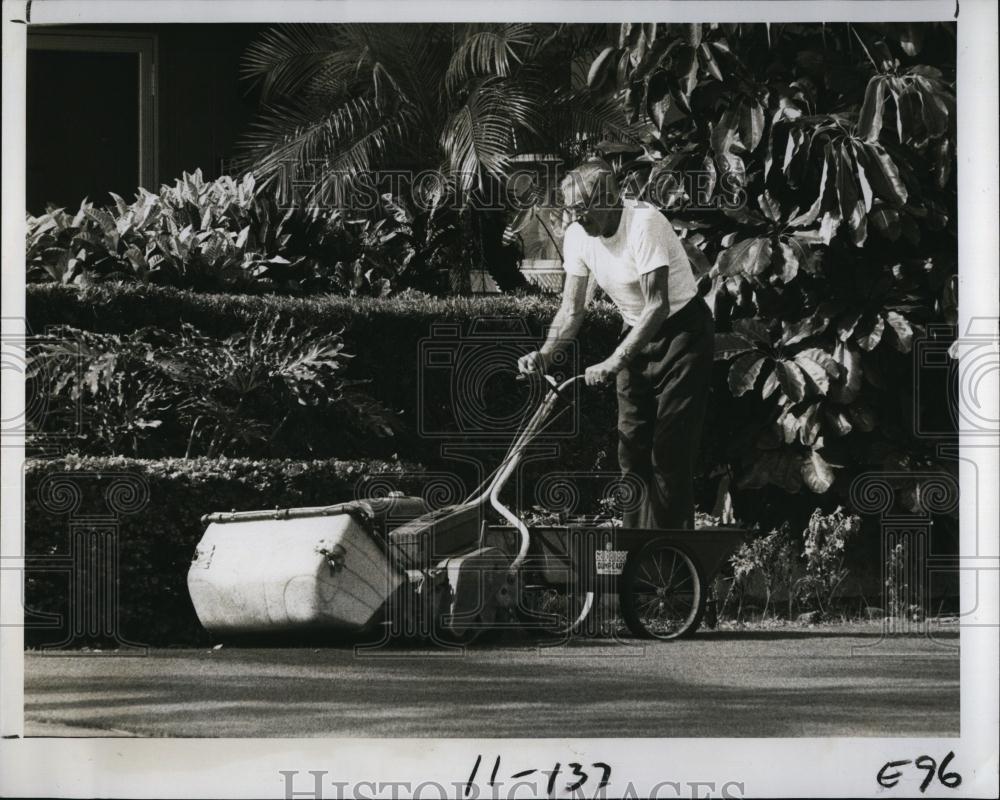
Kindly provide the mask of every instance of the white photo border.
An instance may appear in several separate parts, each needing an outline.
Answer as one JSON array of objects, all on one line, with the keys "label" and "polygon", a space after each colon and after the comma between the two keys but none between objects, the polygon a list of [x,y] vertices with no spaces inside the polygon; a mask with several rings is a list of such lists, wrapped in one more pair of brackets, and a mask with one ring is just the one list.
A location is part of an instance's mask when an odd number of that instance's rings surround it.
[{"label": "white photo border", "polygon": [[[733,797],[916,796],[919,775],[901,782],[894,790],[880,789],[874,778],[884,762],[930,753],[938,757],[954,750],[964,781],[946,797],[996,797],[998,769],[998,509],[998,448],[960,435],[962,488],[978,483],[978,491],[961,492],[961,553],[970,559],[961,576],[962,609],[971,609],[961,627],[961,734],[958,738],[704,739],[113,739],[23,738],[23,632],[16,624],[22,608],[17,558],[23,554],[21,475],[24,447],[3,447],[0,638],[0,795],[32,797],[287,797],[286,772],[298,772],[292,787],[300,798],[312,796],[310,770],[325,772],[323,797],[337,797],[336,786],[366,786],[357,796],[411,796],[389,782],[408,781],[426,797],[456,796],[478,753],[509,758],[530,752],[532,762],[601,761],[614,765],[615,776],[605,796],[623,796],[632,782],[634,796],[647,796],[659,782],[715,782],[717,797],[729,781]],[[3,80],[2,311],[4,336],[23,334],[24,304],[24,87],[27,13],[30,5],[31,24],[158,22],[211,22],[514,19],[528,21],[635,21],[668,18],[678,21],[783,21],[952,20],[959,4],[934,0],[903,2],[605,2],[598,0],[520,0],[503,4],[444,0],[426,4],[399,0],[294,0],[279,3],[262,0],[176,0],[156,3],[119,0],[23,0],[3,4]],[[998,319],[998,192],[997,17],[993,0],[962,0],[958,20],[958,143],[960,290],[960,330],[966,331],[972,320]],[[3,419],[23,411],[23,377],[3,370]],[[997,386],[985,387],[980,414],[997,419]],[[428,781],[446,787],[444,796]]]}]

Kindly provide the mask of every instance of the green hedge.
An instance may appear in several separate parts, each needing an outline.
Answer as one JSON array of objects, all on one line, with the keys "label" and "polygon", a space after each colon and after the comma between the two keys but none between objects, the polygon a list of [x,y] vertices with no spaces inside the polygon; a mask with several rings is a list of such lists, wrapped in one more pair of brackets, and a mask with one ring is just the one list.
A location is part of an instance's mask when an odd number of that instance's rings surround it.
[{"label": "green hedge", "polygon": [[[343,442],[334,429],[345,424],[336,414],[318,418],[309,427],[316,452],[301,452],[288,441],[282,457],[400,457],[435,469],[461,472],[463,478],[475,483],[473,468],[459,460],[443,456],[440,446],[446,439],[423,436],[427,429],[452,431],[451,442],[463,440],[454,418],[457,404],[449,386],[440,382],[423,386],[425,403],[418,409],[420,393],[419,342],[430,337],[434,323],[457,323],[466,337],[477,319],[509,332],[496,340],[525,342],[518,330],[528,330],[526,347],[539,342],[557,309],[558,298],[552,295],[433,298],[414,291],[383,299],[355,298],[327,295],[311,298],[264,295],[206,294],[166,287],[134,284],[81,287],[40,284],[27,286],[27,315],[32,333],[43,333],[48,325],[65,324],[88,330],[123,333],[149,325],[176,331],[184,321],[211,335],[224,336],[244,330],[261,317],[280,316],[320,331],[343,330],[346,351],[355,355],[344,377],[369,381],[364,390],[399,414],[400,430],[394,437],[362,439],[356,450],[323,451],[322,442]],[[529,463],[525,467],[528,506],[542,477],[553,471],[617,471],[616,397],[613,388],[581,389],[573,435],[557,438],[558,455]],[[699,507],[712,508],[717,480],[710,476],[712,465],[758,431],[745,420],[755,412],[733,402],[726,384],[726,365],[720,363],[709,404],[696,489]],[[806,492],[791,495],[775,487],[738,493],[738,515],[769,528],[791,519],[804,525],[819,498]],[[579,341],[579,369],[604,359],[616,344],[622,320],[614,307],[604,301],[591,304]],[[479,399],[481,406],[501,415],[524,404],[524,386],[498,380],[490,383]],[[594,493],[586,490],[577,511],[591,513]],[[831,495],[819,503],[829,510],[845,498]],[[501,456],[495,449],[482,457],[492,465]],[[179,439],[171,452],[185,453]]]},{"label": "green hedge", "polygon": [[[83,571],[72,603],[70,576],[66,569],[74,538],[70,531],[108,528],[95,517],[117,518],[117,579],[119,638],[146,645],[206,644],[210,640],[198,623],[186,589],[186,575],[194,549],[204,531],[200,516],[211,511],[332,504],[354,498],[360,482],[377,475],[381,484],[419,495],[426,484],[420,467],[399,462],[357,461],[260,461],[225,459],[168,459],[156,461],[115,458],[66,458],[28,460],[25,467],[26,573],[26,643],[31,646],[61,643],[66,646],[113,645],[115,641],[98,630],[72,636],[72,613],[82,612],[87,604],[79,599],[81,590],[89,594],[98,585],[85,560],[75,559]],[[58,614],[62,621],[53,627],[40,614]]]},{"label": "green hedge", "polygon": [[[41,334],[49,325],[64,324],[90,331],[125,333],[149,325],[175,331],[185,321],[207,334],[222,337],[246,329],[256,320],[278,316],[321,331],[343,331],[345,350],[354,356],[344,377],[367,381],[366,392],[399,414],[400,432],[390,440],[371,440],[354,451],[292,453],[297,456],[392,456],[450,467],[456,462],[441,457],[437,439],[422,435],[428,431],[451,431],[458,439],[467,428],[455,416],[459,403],[442,371],[426,372],[421,384],[421,342],[431,339],[436,324],[456,323],[465,342],[476,325],[488,332],[489,341],[527,349],[539,343],[557,308],[558,299],[551,296],[505,296],[438,299],[410,291],[389,299],[350,298],[328,295],[311,299],[271,296],[208,294],[148,285],[107,285],[83,287],[42,284],[27,286],[27,314],[31,332]],[[561,438],[562,466],[574,469],[615,468],[615,399],[613,389],[585,390],[578,407],[578,436]],[[591,305],[576,360],[578,370],[604,359],[614,349],[622,322],[615,308],[605,302]],[[476,405],[480,410],[503,417],[524,406],[524,388],[502,374],[506,363],[513,369],[513,355],[509,353],[490,365],[492,375]],[[317,420],[315,442],[342,441],[343,437],[323,435],[323,426],[342,426],[342,419]],[[183,456],[184,437],[180,437],[173,452]]]}]

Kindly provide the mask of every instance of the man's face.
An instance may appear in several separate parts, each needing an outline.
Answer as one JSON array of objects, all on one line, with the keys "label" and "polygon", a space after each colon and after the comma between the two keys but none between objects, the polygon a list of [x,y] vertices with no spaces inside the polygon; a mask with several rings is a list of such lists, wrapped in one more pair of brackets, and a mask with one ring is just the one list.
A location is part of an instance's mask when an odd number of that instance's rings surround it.
[{"label": "man's face", "polygon": [[564,191],[564,210],[568,217],[566,224],[570,224],[574,221],[578,222],[588,236],[607,236],[610,221],[615,212],[613,200],[598,180],[589,186],[582,182],[571,182]]}]

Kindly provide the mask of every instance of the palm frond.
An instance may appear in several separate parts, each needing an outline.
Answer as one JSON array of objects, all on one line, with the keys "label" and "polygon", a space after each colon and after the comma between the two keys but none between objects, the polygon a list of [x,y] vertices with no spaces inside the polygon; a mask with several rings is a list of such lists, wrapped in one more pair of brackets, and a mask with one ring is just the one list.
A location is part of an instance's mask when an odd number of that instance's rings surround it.
[{"label": "palm frond", "polygon": [[334,148],[328,161],[317,180],[310,199],[330,197],[337,197],[339,205],[343,199],[343,191],[349,190],[360,176],[370,173],[375,162],[384,156],[390,146],[403,140],[413,125],[413,116],[409,109],[401,108],[394,113],[381,118],[368,129],[343,146]]},{"label": "palm frond", "polygon": [[397,25],[288,25],[267,32],[244,53],[243,77],[261,82],[262,100],[269,102],[276,98],[291,98],[303,105],[322,99],[327,102],[336,97],[350,97],[363,93],[370,87],[375,89],[374,99],[377,104],[405,101],[403,88],[404,78],[412,72],[405,36]]},{"label": "palm frond", "polygon": [[[539,24],[534,25],[536,35],[535,40],[524,53],[524,63],[540,62],[571,64],[582,56],[590,55],[595,56],[607,43],[608,30],[606,24],[590,23],[560,23],[547,25]],[[589,59],[585,59],[589,65]]]},{"label": "palm frond", "polygon": [[342,94],[352,96],[368,91],[380,108],[407,105],[417,111],[429,111],[428,123],[436,116],[440,120],[440,110],[430,101],[438,99],[434,93],[442,80],[443,68],[423,56],[427,52],[434,52],[441,62],[442,26],[403,24],[353,24],[344,26],[341,44],[345,63],[350,63],[350,69],[316,77],[314,85],[319,95],[324,88],[331,95],[340,90]]},{"label": "palm frond", "polygon": [[435,25],[429,35],[422,35],[412,43],[409,53],[413,66],[412,72],[417,84],[413,89],[414,107],[426,115],[427,122],[436,121],[437,127],[449,108],[450,100],[446,87],[445,77],[450,64],[453,51],[452,42],[452,30],[455,26]]},{"label": "palm frond", "polygon": [[562,34],[562,30],[568,26],[564,23],[558,24],[533,24],[534,39],[523,53],[522,63],[532,63],[541,58],[553,44],[557,44]]},{"label": "palm frond", "polygon": [[[246,165],[260,178],[259,188],[270,187],[276,189],[284,201],[293,199],[295,178],[302,179],[303,173],[315,182],[314,170],[320,165],[327,189],[336,177],[329,174],[331,169],[356,169],[360,172],[368,171],[376,151],[363,143],[379,144],[381,151],[386,143],[371,133],[384,127],[387,132],[393,128],[386,120],[400,119],[399,114],[386,116],[368,97],[356,97],[329,109],[301,108],[294,106],[273,106],[266,109],[252,125],[242,144]],[[342,153],[347,153],[339,165],[334,164]]]},{"label": "palm frond", "polygon": [[613,100],[594,98],[585,90],[572,91],[571,66],[576,57],[602,43],[606,26],[557,24],[360,24],[342,25],[288,25],[268,32],[245,53],[244,76],[262,82],[266,98],[281,98],[280,106],[270,99],[241,145],[247,163],[260,178],[259,186],[275,186],[288,198],[290,177],[320,163],[324,168],[307,193],[325,193],[337,172],[366,173],[389,162],[404,163],[410,153],[417,164],[443,156],[459,190],[468,191],[488,175],[501,179],[509,171],[512,155],[526,147],[565,150],[583,138],[590,140],[634,141],[639,137]]},{"label": "palm frond", "polygon": [[481,169],[497,177],[505,176],[515,145],[514,133],[516,128],[533,131],[539,108],[532,98],[516,86],[494,79],[481,82],[474,87],[465,102],[446,123],[441,139],[441,145],[447,155],[450,170],[462,189],[469,190],[479,185]]},{"label": "palm frond", "polygon": [[601,49],[607,45],[609,33],[613,31],[617,36],[618,23],[586,23],[584,24],[563,24],[560,31],[560,38],[564,43],[567,51],[575,55],[589,53],[595,54]]},{"label": "palm frond", "polygon": [[621,105],[612,97],[597,97],[584,88],[558,93],[554,101],[550,118],[549,136],[564,148],[572,141],[601,139],[625,143],[638,143],[642,132],[642,124],[627,124]]},{"label": "palm frond", "polygon": [[363,93],[370,83],[366,76],[357,74],[353,64],[347,70],[343,64],[331,59],[316,70],[294,95],[295,101],[301,105],[318,102],[327,104],[334,98],[342,97],[349,98]]},{"label": "palm frond", "polygon": [[537,26],[525,23],[501,23],[497,24],[473,24],[465,27],[460,41],[451,58],[445,77],[446,90],[452,94],[472,79],[488,76],[504,77],[510,74],[513,64],[521,61],[519,50],[526,50],[538,40]]},{"label": "palm frond", "polygon": [[317,74],[331,69],[333,63],[341,59],[336,26],[321,24],[289,24],[265,31],[258,40],[250,44],[244,53],[241,68],[242,78],[260,82],[263,101],[268,101],[276,97],[293,95],[310,81]]}]

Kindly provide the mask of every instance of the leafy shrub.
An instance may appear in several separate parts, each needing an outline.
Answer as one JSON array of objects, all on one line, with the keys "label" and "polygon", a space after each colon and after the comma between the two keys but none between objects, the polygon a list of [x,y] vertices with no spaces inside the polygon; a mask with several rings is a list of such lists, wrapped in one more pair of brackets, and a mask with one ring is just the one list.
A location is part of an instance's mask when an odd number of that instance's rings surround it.
[{"label": "leafy shrub", "polygon": [[698,270],[707,272],[719,336],[720,375],[708,432],[708,462],[731,466],[738,489],[827,492],[852,480],[847,465],[892,471],[940,460],[913,432],[913,341],[923,336],[954,340],[957,315],[957,201],[955,177],[955,27],[950,23],[734,25],[625,23],[589,70],[591,90],[618,103],[625,121],[646,126],[642,141],[605,150],[619,164],[624,186],[666,210]]},{"label": "leafy shrub", "polygon": [[[751,579],[758,578],[762,581],[765,595],[762,616],[766,617],[773,598],[777,593],[790,587],[796,564],[796,553],[787,524],[764,535],[743,543],[730,560],[734,576],[733,590],[740,594],[740,607],[737,611],[737,618],[741,614],[743,596],[746,594]],[[789,616],[791,606],[789,600]]]},{"label": "leafy shrub", "polygon": [[845,514],[839,506],[833,513],[825,515],[818,509],[814,512],[804,533],[803,552],[805,575],[798,583],[800,602],[811,605],[814,600],[818,611],[824,615],[830,612],[850,571],[845,565],[847,543],[860,531],[860,520],[858,516]]},{"label": "leafy shrub", "polygon": [[468,213],[463,216],[442,205],[435,205],[429,210],[418,210],[402,198],[395,198],[388,193],[381,195],[381,216],[350,220],[357,239],[357,257],[343,269],[349,294],[385,296],[394,291],[409,288],[441,294],[469,292],[468,275],[475,260],[465,235]]},{"label": "leafy shrub", "polygon": [[342,424],[349,413],[352,424],[341,432],[358,436],[392,436],[393,416],[363,392],[357,382],[346,382],[340,377],[346,357],[341,336],[335,333],[317,333],[274,318],[256,322],[246,333],[235,333],[224,339],[209,338],[184,322],[178,334],[148,327],[126,335],[93,333],[67,327],[57,328],[36,342],[31,373],[45,372],[50,396],[42,433],[73,430],[80,410],[83,414],[79,444],[90,452],[110,455],[150,453],[183,454],[267,454],[274,451],[279,432],[288,439],[285,429],[309,430],[309,411],[334,414]]},{"label": "leafy shrub", "polygon": [[[454,427],[454,401],[449,384],[426,382],[422,419],[416,417],[420,390],[419,345],[431,335],[433,324],[456,322],[465,334],[476,320],[485,319],[518,332],[524,324],[540,338],[559,304],[556,298],[541,296],[501,296],[478,298],[433,298],[411,290],[384,299],[325,296],[314,298],[209,294],[145,285],[75,287],[46,284],[27,287],[28,319],[33,330],[40,332],[62,320],[75,327],[125,336],[146,324],[177,332],[187,322],[205,334],[223,339],[251,328],[259,321],[279,317],[318,334],[340,332],[346,350],[358,356],[345,365],[343,381],[365,381],[356,387],[395,413],[400,427],[391,438],[365,437],[353,442],[326,436],[323,432],[344,427],[341,416],[321,415],[309,425],[311,446],[339,449],[298,450],[285,438],[303,426],[286,426],[274,442],[292,456],[307,453],[327,455],[398,455],[451,469],[462,469],[457,461],[440,457],[439,447],[418,435],[422,425],[439,431]],[[559,469],[593,469],[601,451],[615,452],[615,398],[613,390],[582,390],[578,407],[579,435],[562,439]],[[621,322],[616,310],[606,303],[589,307],[585,333],[580,340],[579,368],[600,361],[614,348]],[[490,406],[517,401],[527,389],[513,382],[496,381],[482,401]],[[186,451],[188,433],[175,431],[169,448],[154,454],[181,455]],[[552,460],[527,464],[529,471],[552,470]],[[338,409],[345,414],[359,403],[357,396]],[[165,436],[168,431],[157,429],[156,436]],[[516,333],[518,342],[524,342],[524,334]],[[613,462],[600,468],[614,470]]]},{"label": "leafy shrub", "polygon": [[[341,333],[345,350],[358,356],[343,365],[344,401],[332,407],[298,407],[294,417],[261,449],[229,451],[295,457],[308,456],[402,457],[457,474],[470,488],[482,479],[470,464],[442,454],[438,441],[420,437],[421,427],[459,432],[454,417],[454,400],[449,382],[420,382],[419,344],[431,335],[434,323],[454,322],[466,333],[475,320],[486,319],[519,333],[524,322],[539,338],[554,314],[558,299],[544,296],[500,296],[481,298],[435,298],[410,290],[384,299],[325,296],[314,298],[209,294],[145,285],[60,286],[46,283],[27,287],[28,317],[33,330],[43,331],[62,319],[76,327],[111,333],[124,342],[136,329],[150,324],[177,333],[185,322],[195,325],[203,334],[225,339],[276,317],[294,323],[297,328],[320,334]],[[615,453],[615,391],[581,389],[574,435],[559,439],[558,457],[531,461],[523,467],[523,483],[530,487],[552,470],[616,470],[613,462],[597,464],[603,452]],[[580,340],[579,369],[604,358],[615,345],[622,320],[608,303],[589,307],[586,333]],[[180,456],[188,452],[193,416],[185,422],[141,430],[144,456]],[[491,381],[482,402],[491,408],[520,402],[528,388],[512,381]],[[601,486],[590,480],[580,489],[579,513],[596,513]],[[273,427],[290,407],[276,404],[276,410],[257,417]],[[74,445],[89,453],[116,452],[87,440],[77,440]],[[47,430],[70,427],[66,419],[46,420]],[[382,423],[394,425],[394,436],[376,436]],[[190,453],[204,453],[207,442],[199,438]],[[425,393],[421,418],[416,415],[421,388]],[[487,459],[499,459],[500,452],[482,454]],[[147,366],[143,355],[138,365]]]},{"label": "leafy shrub", "polygon": [[338,210],[280,208],[271,195],[255,186],[254,176],[248,173],[239,180],[226,176],[206,182],[199,169],[154,194],[141,188],[132,204],[112,193],[114,206],[103,208],[85,199],[74,216],[57,207],[27,221],[27,280],[83,285],[109,280],[126,280],[204,290],[233,289],[261,291],[331,291],[347,295],[370,294],[381,295],[415,280],[434,288],[433,272],[440,271],[448,248],[460,242],[455,225],[446,223],[442,214],[415,215],[385,194],[374,216],[348,220]]},{"label": "leafy shrub", "polygon": [[[295,461],[212,458],[149,460],[69,457],[54,459],[29,459],[25,466],[26,606],[29,612],[25,634],[28,646],[65,641],[71,632],[71,612],[81,613],[79,587],[99,587],[91,570],[98,561],[76,557],[72,575],[58,566],[76,547],[70,523],[89,514],[105,517],[114,509],[114,485],[125,481],[136,490],[125,511],[119,514],[114,541],[116,558],[119,635],[132,642],[153,645],[203,645],[209,640],[197,621],[186,587],[186,575],[196,544],[205,530],[199,516],[215,511],[323,505],[351,500],[368,479],[376,477],[407,493],[421,494],[420,466],[398,462],[370,461]],[[73,646],[114,643],[99,632],[67,642]],[[59,614],[59,624],[50,628],[34,614]],[[75,510],[68,510],[59,503],[78,492],[79,500]]]},{"label": "leafy shrub", "polygon": [[[861,524],[859,516],[846,513],[838,506],[832,513],[824,513],[819,507],[814,510],[800,538],[792,536],[790,525],[786,524],[744,543],[730,559],[734,579],[723,603],[723,609],[734,594],[740,598],[736,616],[740,616],[744,599],[759,587],[764,593],[764,617],[776,596],[784,595],[787,600],[787,616],[791,618],[795,601],[802,606],[813,609],[823,616],[830,616],[850,571],[848,545],[860,531]],[[858,563],[855,553],[854,564]]]},{"label": "leafy shrub", "polygon": [[282,229],[283,219],[271,225],[275,209],[255,199],[253,177],[249,175],[238,183],[228,176],[205,183],[200,171],[182,176],[173,187],[163,185],[157,195],[140,188],[132,205],[112,193],[115,205],[104,209],[85,199],[74,216],[61,209],[49,208],[46,214],[28,218],[28,280],[55,278],[65,283],[82,283],[111,278],[186,285],[199,288],[230,286],[244,279],[266,278],[271,267],[279,270],[291,263],[277,251],[287,250],[291,236]]}]

